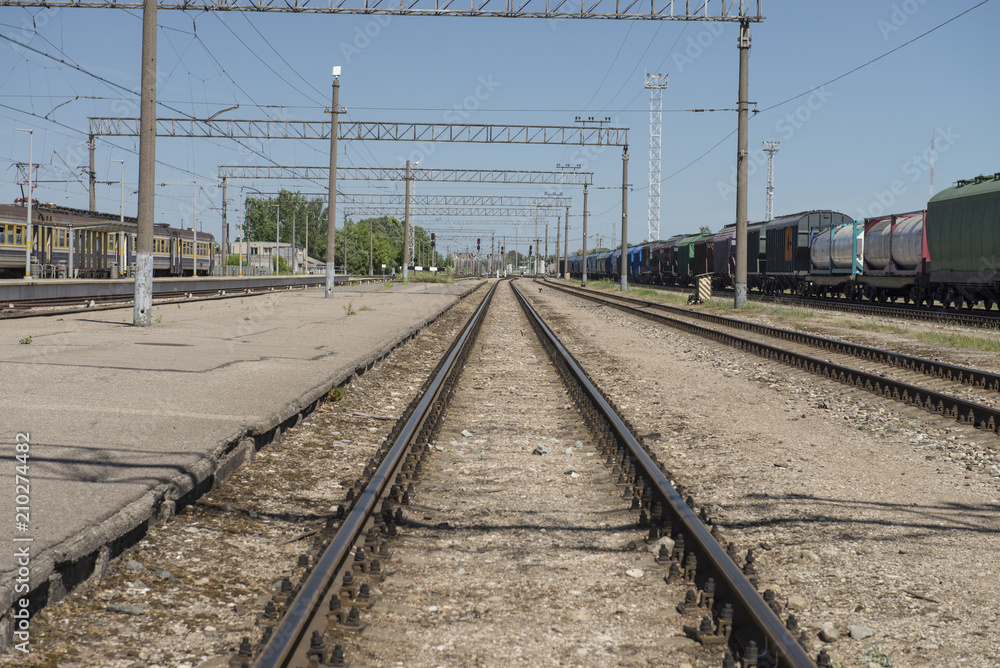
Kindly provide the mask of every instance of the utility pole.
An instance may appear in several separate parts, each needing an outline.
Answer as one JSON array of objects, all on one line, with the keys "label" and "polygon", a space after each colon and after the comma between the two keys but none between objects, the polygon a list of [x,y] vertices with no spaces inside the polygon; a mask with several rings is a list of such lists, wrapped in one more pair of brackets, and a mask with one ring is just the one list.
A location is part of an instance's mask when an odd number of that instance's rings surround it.
[{"label": "utility pole", "polygon": [[228,265],[228,243],[229,233],[227,219],[227,214],[228,202],[226,197],[227,187],[227,179],[224,175],[222,178],[222,240],[221,253],[222,275],[226,276],[228,271],[226,268]]},{"label": "utility pole", "polygon": [[292,241],[291,245],[292,261],[292,271],[293,275],[298,274],[297,248],[296,223],[296,218],[297,210],[293,209]]},{"label": "utility pole", "polygon": [[370,243],[369,266],[369,277],[373,276],[373,223],[371,218],[369,218]]},{"label": "utility pole", "polygon": [[330,149],[330,160],[328,186],[328,231],[326,261],[326,280],[325,297],[332,297],[335,279],[335,239],[337,168],[337,147],[339,112],[339,77],[341,73],[341,66],[332,67],[333,87],[331,112]]},{"label": "utility pole", "polygon": [[537,256],[538,240],[538,211],[537,207],[535,211],[534,222],[534,233],[535,251],[536,251],[533,264],[531,267],[531,273],[537,275],[538,271],[538,260]]},{"label": "utility pole", "polygon": [[411,172],[411,164],[408,159],[406,163],[405,184],[405,210],[403,256],[403,280],[405,283],[408,279],[408,267],[410,234],[410,201],[411,181],[412,177]]},{"label": "utility pole", "polygon": [[344,237],[343,270],[346,276],[348,270],[347,263],[348,242],[349,236],[347,232],[347,228],[348,216],[345,211],[344,222]]},{"label": "utility pole", "polygon": [[88,140],[89,164],[88,178],[89,186],[89,211],[96,211],[96,181],[95,158],[95,136],[90,134]]},{"label": "utility pole", "polygon": [[[548,245],[548,230],[549,226],[547,222],[545,225],[545,244],[544,249],[545,253],[542,260],[543,264],[542,268],[543,270],[543,274],[547,274]],[[558,223],[557,228],[558,230]]]},{"label": "utility pole", "polygon": [[306,223],[305,246],[305,251],[304,255],[306,264],[306,273],[310,273],[309,271],[310,267],[309,256],[309,246],[308,242],[309,232],[309,213],[307,208],[306,215]]},{"label": "utility pole", "polygon": [[156,95],[156,48],[157,26],[157,0],[143,0],[142,58],[139,145],[138,197],[137,214],[138,218],[133,320],[134,326],[150,326],[152,321],[153,255],[153,241],[155,206]]},{"label": "utility pole", "polygon": [[276,239],[274,251],[274,274],[278,276],[279,268],[279,248],[280,226],[280,201],[275,205],[277,206],[276,213]]},{"label": "utility pole", "polygon": [[[244,194],[241,187],[240,197],[241,195],[241,206],[243,225],[243,231],[241,235],[243,244],[247,249],[249,259],[249,247],[246,232],[246,208]],[[239,276],[243,276],[243,250],[241,247],[239,254]]]},{"label": "utility pole", "polygon": [[660,188],[662,141],[661,135],[662,127],[662,91],[667,88],[668,74],[647,74],[644,82],[645,88],[650,89],[650,133],[649,156],[648,226],[647,237],[648,242],[659,239],[660,231]]},{"label": "utility pole", "polygon": [[193,232],[193,276],[197,276],[198,247],[197,246],[197,197],[198,191],[197,180],[192,179],[188,182],[192,182],[194,190],[194,205],[193,224],[192,228]]},{"label": "utility pole", "polygon": [[560,226],[557,218],[555,226],[556,228],[557,236],[555,244],[555,274],[557,278],[561,277],[562,273],[560,270]]},{"label": "utility pole", "polygon": [[564,267],[563,278],[569,279],[568,258],[568,244],[569,232],[568,227],[569,211],[569,207],[566,207],[565,218],[564,248],[564,258],[565,265]]},{"label": "utility pole", "polygon": [[[124,159],[119,160],[113,160],[121,163],[120,190],[121,195],[120,208],[120,225],[124,228]],[[123,258],[120,249],[119,252],[119,258],[122,258],[122,261],[119,265],[118,272],[119,276],[114,277],[118,278],[123,272],[124,265],[127,260],[127,249]],[[119,231],[118,235],[122,246],[126,243],[122,237],[123,233]]]},{"label": "utility pole", "polygon": [[736,274],[734,280],[734,308],[742,308],[747,302],[747,216],[748,141],[748,69],[750,44],[749,21],[741,20],[738,46],[740,56],[739,79],[738,116],[737,196],[736,227]]},{"label": "utility pole", "polygon": [[581,287],[586,287],[587,277],[587,230],[588,214],[587,207],[588,187],[585,183],[583,191],[583,218],[582,241],[582,264]]},{"label": "utility pole", "polygon": [[27,214],[26,238],[25,273],[24,277],[27,281],[31,279],[31,256],[33,233],[32,208],[33,192],[33,181],[32,177],[33,167],[33,129],[16,129],[29,133],[29,152],[28,175]]},{"label": "utility pole", "polygon": [[773,193],[774,189],[773,182],[773,168],[774,154],[780,150],[780,142],[773,140],[768,140],[763,142],[763,151],[768,154],[768,166],[766,196],[766,203],[765,220],[769,221],[773,219]]},{"label": "utility pole", "polygon": [[623,293],[627,290],[627,240],[628,208],[627,204],[628,188],[628,146],[623,146],[623,170],[622,193],[622,236],[621,240],[620,275],[620,288]]}]

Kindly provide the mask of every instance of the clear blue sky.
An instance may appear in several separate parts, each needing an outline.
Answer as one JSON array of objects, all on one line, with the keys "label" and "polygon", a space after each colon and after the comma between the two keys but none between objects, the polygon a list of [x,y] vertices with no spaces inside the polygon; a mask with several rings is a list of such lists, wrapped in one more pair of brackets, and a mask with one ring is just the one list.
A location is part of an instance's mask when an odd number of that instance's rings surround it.
[{"label": "clear blue sky", "polygon": [[[645,71],[665,73],[660,237],[708,226],[714,231],[735,220],[736,113],[688,113],[687,108],[735,108],[738,76],[737,25],[634,21],[379,17],[161,11],[158,55],[160,116],[209,115],[239,103],[240,108],[221,117],[320,119],[329,103],[332,65],[342,65],[341,103],[351,120],[499,122],[572,126],[575,115],[610,117],[630,130],[629,241],[647,238],[649,95],[642,85]],[[978,4],[981,0],[873,0],[833,3],[772,0],[764,3],[765,21],[751,26],[750,98],[761,112],[751,119],[750,220],[764,218],[766,165],[760,142],[772,138],[782,143],[775,161],[775,214],[827,207],[855,216],[924,208],[931,176],[923,157],[936,135],[935,192],[962,178],[998,171],[1000,90],[993,70],[1000,56],[1000,1],[989,2],[919,40],[811,94],[774,106],[885,54]],[[134,96],[51,59],[0,40],[0,138],[1,202],[18,197],[12,163],[28,159],[28,137],[13,128],[34,127],[34,154],[41,180],[73,179],[62,159],[75,169],[86,162],[87,116],[138,116]],[[590,232],[607,239],[620,225],[621,150],[613,147],[580,157],[578,148],[438,143],[429,152],[411,144],[343,142],[339,165],[396,166],[411,155],[427,167],[462,168],[553,169],[557,163],[582,162],[596,174],[590,201]],[[203,229],[219,235],[221,194],[215,187],[218,164],[326,165],[328,146],[325,142],[158,139],[157,219],[190,226],[194,178],[199,179],[199,216]],[[139,88],[141,20],[138,12],[93,9],[33,10],[0,9],[0,33],[132,90]],[[135,215],[138,142],[128,137],[98,142],[98,180],[118,181],[118,159],[125,159],[126,213]],[[421,183],[417,193],[542,194],[540,187]],[[75,182],[39,184],[37,199],[87,208],[86,188]],[[116,213],[120,197],[117,184],[98,186],[98,209]],[[579,247],[582,192],[572,189],[571,238]],[[344,191],[399,192],[402,184],[345,182]],[[429,228],[455,228],[457,219],[439,221],[416,214],[415,222]],[[511,222],[492,222],[474,228],[513,236]],[[239,187],[233,186],[230,213],[237,216]],[[321,190],[325,183],[301,183],[302,192]],[[278,183],[262,181],[251,185],[266,192]]]}]

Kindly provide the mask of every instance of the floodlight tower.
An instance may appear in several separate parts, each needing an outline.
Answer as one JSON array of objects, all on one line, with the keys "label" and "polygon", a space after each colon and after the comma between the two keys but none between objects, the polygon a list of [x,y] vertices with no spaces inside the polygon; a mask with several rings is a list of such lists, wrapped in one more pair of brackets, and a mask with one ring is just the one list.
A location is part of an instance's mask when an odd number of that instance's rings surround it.
[{"label": "floodlight tower", "polygon": [[773,209],[773,166],[774,154],[780,150],[780,142],[773,140],[767,140],[763,142],[763,149],[768,155],[768,167],[766,197],[766,207],[765,220],[771,220]]},{"label": "floodlight tower", "polygon": [[660,183],[662,146],[661,139],[662,117],[662,90],[667,88],[668,74],[647,74],[645,80],[645,88],[650,89],[650,130],[649,163],[648,225],[647,239],[651,241],[659,238],[660,220]]}]

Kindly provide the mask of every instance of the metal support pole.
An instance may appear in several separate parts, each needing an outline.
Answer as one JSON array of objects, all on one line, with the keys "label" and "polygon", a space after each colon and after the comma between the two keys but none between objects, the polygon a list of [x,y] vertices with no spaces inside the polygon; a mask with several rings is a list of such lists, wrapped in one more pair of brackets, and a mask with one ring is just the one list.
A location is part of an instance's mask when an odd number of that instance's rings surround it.
[{"label": "metal support pole", "polygon": [[[124,229],[124,159],[115,161],[121,162],[120,191],[120,224],[122,229]],[[118,271],[118,275],[113,278],[119,278],[126,270],[126,266],[128,258],[127,247],[118,251],[118,257],[122,260],[119,264]],[[121,239],[124,233],[120,232],[115,235]],[[122,240],[122,245],[125,246],[126,242]]]},{"label": "metal support pole", "polygon": [[328,189],[328,233],[326,255],[326,278],[325,297],[333,297],[335,271],[335,239],[337,168],[337,147],[339,112],[339,83],[340,67],[334,66],[333,71],[333,87],[331,113],[330,158]]},{"label": "metal support pole", "polygon": [[[545,225],[545,238],[544,255],[542,261],[542,269],[543,275],[547,275],[547,268],[549,232],[549,225],[547,222]],[[558,224],[557,227],[558,230]]]},{"label": "metal support pole", "polygon": [[410,207],[411,199],[410,195],[411,183],[411,164],[409,160],[406,163],[405,186],[405,210],[403,256],[403,280],[405,283],[408,279],[408,269],[410,229]]},{"label": "metal support pole", "polygon": [[621,247],[620,270],[620,288],[623,293],[627,290],[627,250],[628,206],[628,146],[626,145],[623,150],[622,211],[622,230]]},{"label": "metal support pole", "polygon": [[565,218],[565,230],[563,243],[564,243],[564,253],[565,262],[563,278],[568,279],[570,278],[570,274],[568,264],[568,240],[569,236],[568,231],[569,207],[566,207]]},{"label": "metal support pole", "polygon": [[557,236],[555,244],[555,274],[557,278],[561,277],[562,273],[560,270],[560,228],[558,219],[555,226],[556,228]]},{"label": "metal support pole", "polygon": [[88,140],[89,162],[88,180],[89,184],[89,211],[96,211],[96,180],[95,157],[95,135],[90,134]]},{"label": "metal support pole", "polygon": [[582,242],[582,270],[581,287],[586,287],[587,279],[587,232],[588,212],[587,207],[588,187],[585,183],[583,191],[583,219]]},{"label": "metal support pole", "polygon": [[531,268],[531,273],[537,276],[538,272],[538,210],[536,207],[534,221],[534,230],[535,254]]},{"label": "metal support pole", "polygon": [[152,322],[153,251],[153,238],[155,207],[156,92],[156,47],[157,25],[157,0],[143,0],[142,57],[139,145],[136,269],[134,293],[133,324],[137,326],[149,326]]},{"label": "metal support pole", "polygon": [[347,226],[348,220],[348,216],[345,211],[344,220],[344,228],[343,242],[344,246],[343,259],[343,270],[346,276],[347,270],[347,262],[348,240]]},{"label": "metal support pole", "polygon": [[32,177],[33,165],[33,129],[18,129],[18,131],[25,131],[29,133],[29,152],[28,175],[27,214],[26,226],[25,273],[24,278],[30,280],[31,278],[31,257],[33,230],[32,212],[33,188],[33,181]]},{"label": "metal support pole", "polygon": [[297,210],[293,209],[293,215],[292,234],[291,245],[292,271],[293,275],[298,274],[297,246],[296,223]]},{"label": "metal support pole", "polygon": [[227,276],[228,257],[229,253],[228,246],[228,234],[227,211],[228,203],[226,198],[227,184],[227,178],[222,176],[222,241],[220,259],[222,267],[221,272],[221,276]]},{"label": "metal support pole", "polygon": [[[248,242],[246,238],[246,212],[244,194],[243,192],[240,193],[241,199],[241,206],[243,225],[243,231],[241,235],[243,245],[248,249]],[[239,276],[243,276],[243,248],[240,248],[239,257]]]},{"label": "metal support pole", "polygon": [[370,243],[369,266],[369,277],[373,276],[373,224],[372,219],[369,219]]},{"label": "metal support pole", "polygon": [[748,166],[748,72],[750,41],[749,21],[741,21],[739,41],[740,66],[739,72],[738,130],[737,182],[736,241],[736,274],[734,280],[734,307],[739,308],[747,304],[747,267],[748,263],[747,242],[747,188]]},{"label": "metal support pole", "polygon": [[192,227],[193,235],[193,276],[197,276],[199,253],[197,238],[197,201],[198,189],[197,182],[195,179],[193,182],[194,191],[193,216],[193,223]]}]

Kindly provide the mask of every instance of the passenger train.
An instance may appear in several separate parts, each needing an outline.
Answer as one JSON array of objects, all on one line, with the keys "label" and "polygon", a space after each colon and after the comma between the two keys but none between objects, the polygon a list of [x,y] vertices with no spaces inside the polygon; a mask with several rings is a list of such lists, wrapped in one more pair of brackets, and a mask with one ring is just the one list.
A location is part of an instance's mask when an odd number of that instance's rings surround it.
[{"label": "passenger train", "polygon": [[[31,276],[40,278],[53,277],[119,278],[134,274],[137,220],[131,216],[122,219],[118,216],[33,202],[32,213]],[[185,276],[210,274],[214,266],[216,247],[214,236],[203,232],[196,234],[190,229],[179,229],[163,224],[154,224],[154,276]],[[19,278],[25,275],[27,243],[27,207],[21,204],[0,206],[0,277]]]},{"label": "passenger train", "polygon": [[[918,306],[973,307],[981,302],[988,310],[1000,302],[1000,173],[961,181],[931,198],[925,210],[879,216],[856,221],[848,215],[830,210],[807,211],[747,225],[747,288],[767,294],[793,293],[808,296],[887,302],[901,301]],[[638,283],[692,285],[698,276],[711,275],[714,287],[732,286],[735,272],[735,224],[715,234],[679,235],[629,248],[626,266],[629,281]],[[620,280],[620,250],[570,256],[563,266],[573,278],[582,276],[584,261],[588,277]]]}]

